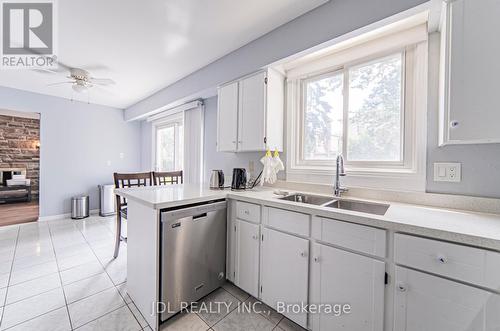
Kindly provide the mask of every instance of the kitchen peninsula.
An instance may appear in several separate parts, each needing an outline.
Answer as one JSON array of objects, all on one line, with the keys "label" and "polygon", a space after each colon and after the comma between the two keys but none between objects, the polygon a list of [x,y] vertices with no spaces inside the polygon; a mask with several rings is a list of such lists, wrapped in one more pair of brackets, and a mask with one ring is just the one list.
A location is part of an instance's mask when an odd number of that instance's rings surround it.
[{"label": "kitchen peninsula", "polygon": [[[373,330],[387,330],[388,325],[403,325],[408,318],[427,312],[426,297],[414,297],[415,293],[405,289],[412,287],[425,294],[435,292],[444,301],[455,295],[475,293],[465,305],[483,313],[485,322],[496,319],[493,312],[500,310],[500,215],[436,208],[384,201],[390,208],[382,215],[285,200],[273,193],[273,189],[265,187],[249,191],[211,190],[205,185],[185,184],[124,189],[115,190],[117,194],[128,199],[128,292],[153,329],[158,329],[162,316],[153,312],[156,302],[161,301],[161,255],[169,253],[161,251],[161,213],[178,209],[182,206],[202,206],[207,202],[225,202],[227,206],[227,246],[225,278],[271,307],[276,307],[276,301],[317,303],[340,299],[349,302],[358,309],[356,314],[335,319],[321,314],[284,314],[289,318],[306,329],[319,330],[345,323],[355,329],[367,324]],[[325,285],[323,273],[335,284],[337,279],[352,279],[352,284]],[[459,303],[451,303],[448,308],[451,315],[460,312]],[[420,288],[433,285],[448,289],[441,293],[434,288]],[[335,200],[334,196],[316,195],[327,200]],[[471,311],[462,314],[464,319],[472,318]],[[363,295],[356,294],[355,288],[363,289]],[[410,299],[414,305],[405,305]]]}]

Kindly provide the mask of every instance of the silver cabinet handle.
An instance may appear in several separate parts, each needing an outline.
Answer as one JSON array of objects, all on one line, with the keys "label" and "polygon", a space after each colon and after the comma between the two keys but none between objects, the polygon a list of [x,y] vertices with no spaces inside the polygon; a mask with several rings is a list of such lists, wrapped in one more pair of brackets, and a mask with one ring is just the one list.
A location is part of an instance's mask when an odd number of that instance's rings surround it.
[{"label": "silver cabinet handle", "polygon": [[448,260],[445,256],[439,255],[437,257],[437,261],[441,264],[445,264],[449,261]]},{"label": "silver cabinet handle", "polygon": [[320,258],[318,257],[314,257],[314,262],[318,263],[320,260]]},{"label": "silver cabinet handle", "polygon": [[401,282],[402,283],[398,283],[397,288],[398,291],[402,292],[406,292],[407,290],[407,285],[405,283]]},{"label": "silver cabinet handle", "polygon": [[244,210],[244,214],[249,215],[249,210]]},{"label": "silver cabinet handle", "polygon": [[450,124],[451,128],[455,128],[459,126],[459,122],[455,120],[451,121]]},{"label": "silver cabinet handle", "polygon": [[300,255],[302,257],[307,257],[307,253],[305,252],[301,252]]}]

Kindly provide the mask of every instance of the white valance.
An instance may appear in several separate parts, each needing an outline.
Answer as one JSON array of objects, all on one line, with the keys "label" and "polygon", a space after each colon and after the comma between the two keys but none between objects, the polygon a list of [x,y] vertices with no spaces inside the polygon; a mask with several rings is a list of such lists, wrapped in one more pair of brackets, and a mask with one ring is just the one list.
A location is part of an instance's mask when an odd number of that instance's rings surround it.
[{"label": "white valance", "polygon": [[203,174],[203,153],[204,121],[204,107],[202,102],[196,107],[184,111],[184,183],[201,183]]}]

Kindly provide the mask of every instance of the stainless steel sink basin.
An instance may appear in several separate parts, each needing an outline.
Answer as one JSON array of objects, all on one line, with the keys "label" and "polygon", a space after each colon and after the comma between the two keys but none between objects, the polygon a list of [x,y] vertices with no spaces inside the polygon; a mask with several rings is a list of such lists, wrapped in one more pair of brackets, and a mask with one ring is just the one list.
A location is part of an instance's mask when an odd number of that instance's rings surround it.
[{"label": "stainless steel sink basin", "polygon": [[324,205],[324,207],[327,207],[348,210],[378,215],[385,215],[390,205],[386,204],[373,203],[369,202],[364,202],[352,200],[347,200],[341,199],[343,200],[336,200]]},{"label": "stainless steel sink basin", "polygon": [[314,205],[326,207],[353,211],[371,214],[380,215],[385,215],[390,205],[386,204],[376,203],[345,199],[341,199],[334,197],[330,197],[297,193],[282,197],[278,199],[283,200]]},{"label": "stainless steel sink basin", "polygon": [[278,199],[283,200],[296,202],[315,205],[323,205],[335,199],[332,197],[318,196],[314,195],[302,194],[292,194]]}]

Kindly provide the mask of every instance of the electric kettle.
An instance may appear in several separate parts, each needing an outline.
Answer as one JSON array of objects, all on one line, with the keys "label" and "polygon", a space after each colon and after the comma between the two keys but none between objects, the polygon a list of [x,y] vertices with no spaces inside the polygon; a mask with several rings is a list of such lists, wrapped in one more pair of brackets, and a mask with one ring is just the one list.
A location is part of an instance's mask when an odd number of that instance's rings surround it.
[{"label": "electric kettle", "polygon": [[210,189],[223,189],[224,187],[224,174],[222,170],[212,170],[210,180]]},{"label": "electric kettle", "polygon": [[231,188],[233,190],[242,190],[246,189],[247,179],[246,169],[242,168],[234,168],[233,170],[233,174]]}]

